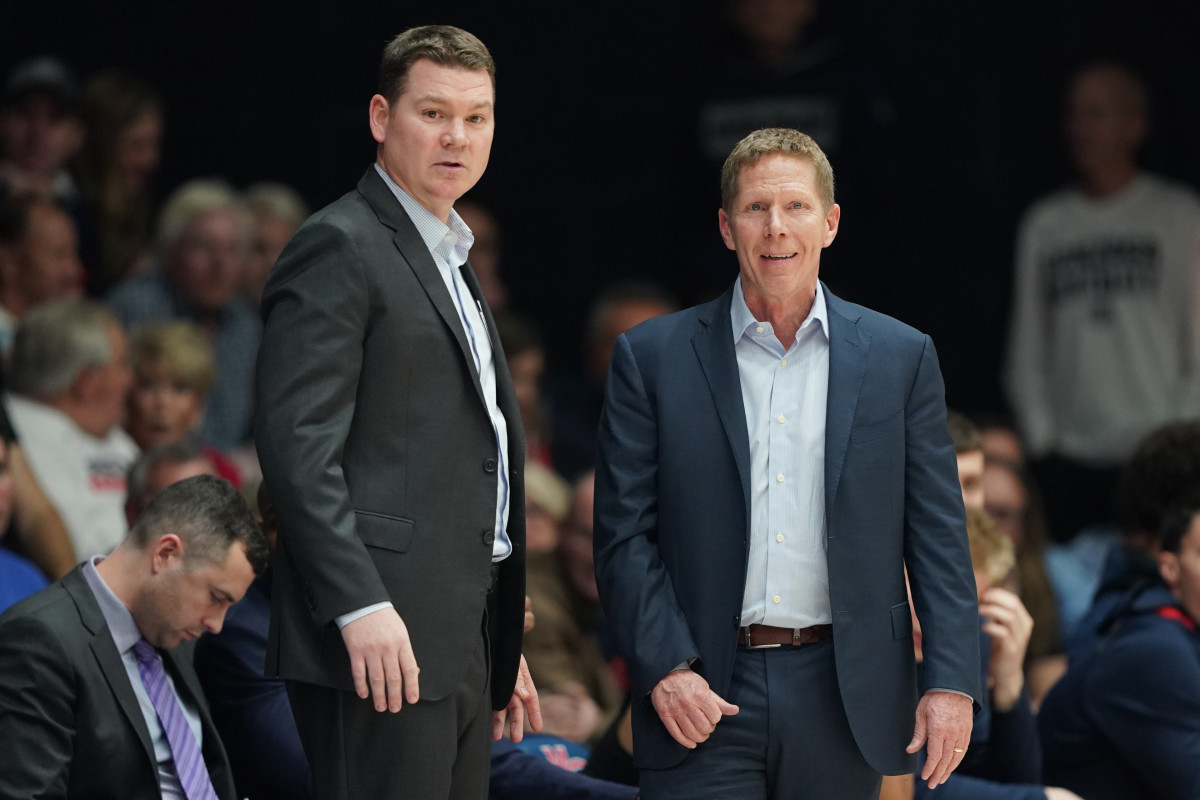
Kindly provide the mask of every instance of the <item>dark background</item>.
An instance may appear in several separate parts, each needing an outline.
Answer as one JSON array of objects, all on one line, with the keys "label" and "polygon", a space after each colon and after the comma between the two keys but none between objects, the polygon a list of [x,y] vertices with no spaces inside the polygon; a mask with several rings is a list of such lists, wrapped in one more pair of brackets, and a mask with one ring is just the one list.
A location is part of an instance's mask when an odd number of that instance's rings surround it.
[{"label": "dark background", "polygon": [[[463,26],[487,42],[498,64],[498,126],[489,169],[475,192],[497,209],[505,230],[504,270],[516,305],[542,322],[554,368],[569,369],[577,356],[582,318],[600,286],[614,278],[634,276],[662,280],[687,303],[703,299],[714,281],[697,278],[696,252],[721,258],[714,199],[718,178],[691,158],[693,132],[688,100],[719,61],[728,27],[719,2],[612,0],[591,5],[461,1],[450,4],[261,2],[46,2],[6,0],[0,4],[0,71],[33,54],[56,53],[84,75],[105,67],[124,67],[150,80],[164,93],[166,128],[158,187],[162,196],[187,178],[220,175],[240,186],[263,179],[288,181],[317,208],[352,188],[374,156],[366,118],[380,49],[390,36],[411,25],[439,22]],[[842,294],[894,315],[930,333],[939,347],[950,403],[972,413],[1002,407],[997,375],[1007,320],[1014,228],[1028,202],[1070,177],[1060,137],[1061,86],[1073,65],[1098,56],[1122,59],[1148,79],[1152,97],[1152,131],[1143,160],[1149,168],[1200,186],[1200,2],[1178,0],[1011,0],[1007,3],[827,1],[819,32],[842,43],[847,58],[875,76],[896,113],[860,190],[873,198],[870,226],[844,202],[842,234],[870,229],[874,238],[840,259],[837,242],[826,255],[821,272]],[[730,253],[721,283],[733,279],[737,265]]]}]

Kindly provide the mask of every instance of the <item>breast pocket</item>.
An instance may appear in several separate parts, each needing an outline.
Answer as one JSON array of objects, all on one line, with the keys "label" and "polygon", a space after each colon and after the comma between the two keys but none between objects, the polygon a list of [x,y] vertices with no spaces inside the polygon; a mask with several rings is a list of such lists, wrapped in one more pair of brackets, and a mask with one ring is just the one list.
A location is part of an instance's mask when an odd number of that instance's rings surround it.
[{"label": "breast pocket", "polygon": [[371,511],[355,510],[356,530],[361,541],[368,546],[406,554],[411,546],[415,533],[416,524],[413,520]]}]

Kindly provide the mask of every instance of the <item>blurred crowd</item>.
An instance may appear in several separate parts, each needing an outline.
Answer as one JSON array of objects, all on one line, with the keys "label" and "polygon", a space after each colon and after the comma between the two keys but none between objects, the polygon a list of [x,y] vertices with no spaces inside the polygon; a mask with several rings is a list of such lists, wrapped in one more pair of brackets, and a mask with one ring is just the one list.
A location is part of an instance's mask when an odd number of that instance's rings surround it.
[{"label": "blurred crowd", "polygon": [[[1000,407],[1010,415],[951,416],[980,601],[980,642],[987,690],[968,761],[938,793],[950,798],[1184,797],[1200,788],[1200,420],[1200,199],[1188,185],[1142,171],[1137,160],[1150,123],[1146,88],[1133,72],[1113,62],[1082,65],[1064,89],[1065,138],[1075,171],[1074,182],[1031,206],[1021,224],[1013,269],[1014,306]],[[162,194],[155,179],[165,124],[162,99],[143,77],[106,71],[80,80],[63,61],[47,55],[18,64],[4,79],[0,104],[0,356],[4,388],[0,430],[0,609],[39,589],[93,554],[111,551],[159,488],[204,472],[230,480],[270,520],[251,437],[254,366],[261,329],[258,304],[268,270],[310,209],[298,192],[278,181],[237,188],[218,177],[196,177]],[[619,334],[717,286],[719,246],[697,258],[697,286],[669,288],[636,279],[611,283],[595,296],[573,362],[550,365],[542,321],[511,298],[498,211],[468,196],[455,207],[476,237],[469,259],[496,318],[527,434],[528,591],[534,621],[524,649],[541,697],[546,728],[518,748],[561,769],[634,785],[626,678],[598,603],[592,560],[592,466],[610,352]],[[698,103],[696,150],[716,163],[746,131],[769,124],[808,130],[831,156],[843,204],[884,204],[862,190],[892,113],[869,75],[843,62],[836,47],[804,37],[811,13],[771,24],[748,12],[738,21],[744,45]],[[295,770],[265,770],[235,709],[237,679],[223,669],[243,652],[213,643],[199,653],[242,792],[253,798],[296,797]],[[869,252],[883,231],[866,212],[843,244],[850,253]],[[896,796],[923,795],[924,787],[898,781],[884,786]],[[267,607],[251,593],[245,615]],[[492,761],[500,776],[507,750]]]}]

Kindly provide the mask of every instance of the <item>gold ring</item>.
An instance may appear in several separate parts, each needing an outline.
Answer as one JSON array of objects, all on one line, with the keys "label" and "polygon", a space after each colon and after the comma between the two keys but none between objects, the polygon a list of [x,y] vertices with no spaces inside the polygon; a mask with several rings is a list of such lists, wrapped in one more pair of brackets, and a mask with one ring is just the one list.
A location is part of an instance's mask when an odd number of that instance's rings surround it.
[{"label": "gold ring", "polygon": [[965,752],[965,748],[955,747],[957,748],[953,748],[953,752],[957,753],[961,753]]}]

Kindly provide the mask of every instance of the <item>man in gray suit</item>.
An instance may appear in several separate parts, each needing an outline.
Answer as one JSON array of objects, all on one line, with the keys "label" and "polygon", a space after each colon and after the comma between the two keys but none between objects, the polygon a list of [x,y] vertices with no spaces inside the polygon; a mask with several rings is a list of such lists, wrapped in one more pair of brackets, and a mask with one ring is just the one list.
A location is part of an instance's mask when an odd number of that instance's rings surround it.
[{"label": "man in gray suit", "polygon": [[191,664],[191,642],[205,631],[220,632],[227,609],[243,597],[254,576],[266,567],[267,549],[263,535],[245,502],[227,482],[212,476],[196,476],[164,489],[150,503],[124,541],[107,557],[95,556],[46,589],[8,609],[0,619],[0,769],[0,797],[87,800],[145,797],[236,798],[229,764]]},{"label": "man in gray suit", "polygon": [[264,337],[259,356],[256,438],[266,482],[278,508],[279,528],[267,671],[286,679],[297,723],[321,798],[485,798],[488,784],[489,732],[498,739],[507,717],[513,739],[519,739],[526,710],[534,730],[541,728],[537,699],[520,654],[524,609],[523,434],[511,380],[486,303],[466,258],[474,237],[451,207],[484,173],[494,128],[494,66],[486,47],[468,32],[446,26],[425,26],[398,35],[383,51],[379,92],[370,101],[370,125],[378,156],[355,190],[310,218],[287,245],[269,277],[263,296]]}]

